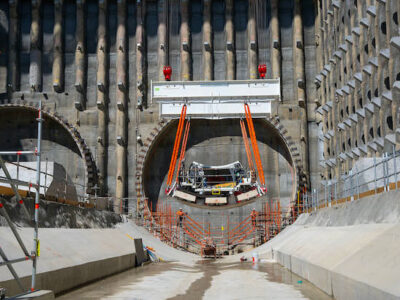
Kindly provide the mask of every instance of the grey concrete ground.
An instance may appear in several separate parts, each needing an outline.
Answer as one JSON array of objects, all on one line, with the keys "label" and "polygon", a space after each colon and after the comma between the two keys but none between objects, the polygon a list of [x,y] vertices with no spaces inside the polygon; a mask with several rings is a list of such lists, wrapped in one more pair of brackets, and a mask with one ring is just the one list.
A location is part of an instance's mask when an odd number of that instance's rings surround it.
[{"label": "grey concrete ground", "polygon": [[318,299],[322,300],[331,298],[307,282],[278,265],[270,262],[261,262],[255,265],[249,262],[217,264],[210,261],[203,261],[191,266],[180,263],[158,263],[131,270],[90,285],[59,297],[60,300],[77,299],[197,299]]}]

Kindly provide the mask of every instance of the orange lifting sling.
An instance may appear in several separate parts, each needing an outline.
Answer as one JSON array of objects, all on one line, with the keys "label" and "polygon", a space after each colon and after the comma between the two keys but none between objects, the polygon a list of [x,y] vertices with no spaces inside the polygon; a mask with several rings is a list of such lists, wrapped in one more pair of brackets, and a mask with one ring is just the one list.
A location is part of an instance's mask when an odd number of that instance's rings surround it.
[{"label": "orange lifting sling", "polygon": [[251,114],[250,109],[247,103],[244,104],[244,105],[247,124],[249,129],[250,138],[252,143],[254,154],[256,164],[259,178],[260,178],[260,182],[261,186],[265,188],[265,181],[264,174],[261,162],[258,146],[254,129],[254,127]]},{"label": "orange lifting sling", "polygon": [[249,144],[248,137],[245,125],[243,120],[241,118],[240,123],[242,135],[244,141],[245,149],[249,165],[249,167],[252,173],[254,174],[255,170],[254,168],[252,156],[251,151]]},{"label": "orange lifting sling", "polygon": [[183,105],[181,113],[176,136],[172,155],[168,174],[167,183],[167,187],[165,192],[168,193],[172,182],[176,163],[179,149],[182,135],[183,127],[186,115],[187,107],[186,105],[187,104]]},{"label": "orange lifting sling", "polygon": [[177,168],[177,172],[176,181],[178,183],[179,176],[179,172],[181,167],[181,163],[185,156],[185,153],[187,144],[188,136],[190,128],[190,120],[188,120],[185,127],[185,132],[184,134],[182,146],[179,160]]}]

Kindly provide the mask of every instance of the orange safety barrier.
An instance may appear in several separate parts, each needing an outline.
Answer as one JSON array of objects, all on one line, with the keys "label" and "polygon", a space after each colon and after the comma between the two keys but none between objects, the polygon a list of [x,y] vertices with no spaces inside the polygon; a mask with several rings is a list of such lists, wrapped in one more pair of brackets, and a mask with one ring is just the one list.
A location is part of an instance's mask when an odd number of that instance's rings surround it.
[{"label": "orange safety barrier", "polygon": [[265,183],[265,179],[263,169],[262,167],[260,155],[257,142],[253,123],[251,114],[250,109],[247,103],[244,104],[244,105],[247,124],[249,129],[250,137],[252,143],[254,154],[256,164],[260,181],[260,183],[266,190]]},{"label": "orange safety barrier", "polygon": [[182,146],[179,160],[177,170],[176,182],[178,183],[179,176],[179,172],[181,167],[181,163],[184,157],[185,157],[185,153],[187,144],[188,136],[190,128],[190,120],[188,120],[186,124],[184,136]]},{"label": "orange safety barrier", "polygon": [[167,183],[167,188],[165,192],[168,193],[172,182],[175,169],[176,162],[180,145],[182,134],[184,122],[186,115],[187,108],[186,104],[184,105],[183,105],[178,125],[178,127],[174,144],[173,152],[172,155],[168,174]]},{"label": "orange safety barrier", "polygon": [[253,161],[249,144],[248,137],[245,125],[243,120],[241,118],[240,122],[241,130],[244,143],[245,147],[245,149],[250,169],[253,173],[254,175],[255,170],[254,168]]}]

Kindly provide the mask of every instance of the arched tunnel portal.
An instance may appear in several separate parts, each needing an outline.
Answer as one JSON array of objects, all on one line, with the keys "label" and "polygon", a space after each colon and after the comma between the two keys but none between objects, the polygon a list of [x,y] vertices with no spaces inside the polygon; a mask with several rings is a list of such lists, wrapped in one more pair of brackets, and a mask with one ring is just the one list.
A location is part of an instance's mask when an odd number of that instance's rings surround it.
[{"label": "arched tunnel portal", "polygon": [[[254,119],[254,125],[268,192],[263,196],[239,203],[218,206],[204,205],[189,202],[165,195],[166,183],[178,121],[174,120],[167,123],[153,139],[145,156],[142,171],[141,182],[144,194],[152,208],[155,212],[156,207],[169,206],[173,213],[181,207],[190,216],[205,223],[218,224],[226,227],[226,219],[228,215],[231,223],[239,223],[248,216],[253,208],[261,211],[266,202],[271,206],[278,201],[282,209],[282,214],[288,212],[296,196],[299,183],[298,177],[301,172],[301,163],[293,158],[300,156],[297,150],[287,132],[277,119],[264,119]],[[185,158],[186,167],[194,161],[209,165],[223,165],[239,160],[247,169],[248,163],[240,127],[239,119],[224,119],[218,120],[192,119]]]},{"label": "arched tunnel portal", "polygon": [[[70,123],[44,107],[42,111],[43,124],[42,137],[42,162],[48,161],[56,163],[63,166],[70,182],[76,187],[77,196],[83,196],[87,193],[93,193],[92,187],[96,184],[97,178],[97,173],[95,163],[93,157],[89,148],[77,130]],[[0,138],[3,142],[0,145],[0,151],[34,150],[37,145],[37,127],[38,105],[33,103],[31,104],[25,103],[0,105],[0,120],[2,120],[2,129]],[[26,155],[20,155],[19,160],[22,162],[36,160],[32,156]],[[16,155],[10,155],[2,157],[8,161],[17,161]]]}]

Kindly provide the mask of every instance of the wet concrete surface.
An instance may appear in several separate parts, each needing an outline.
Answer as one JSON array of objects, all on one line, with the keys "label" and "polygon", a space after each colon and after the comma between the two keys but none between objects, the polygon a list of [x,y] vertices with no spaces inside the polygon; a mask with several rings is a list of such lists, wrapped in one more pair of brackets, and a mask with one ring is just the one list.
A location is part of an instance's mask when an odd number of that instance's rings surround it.
[{"label": "wet concrete surface", "polygon": [[316,287],[277,264],[272,262],[260,262],[256,264],[249,262],[227,263],[205,260],[193,265],[187,265],[179,263],[155,263],[127,271],[110,277],[60,296],[58,300],[77,299],[206,299],[315,299],[322,300],[331,298]]}]

